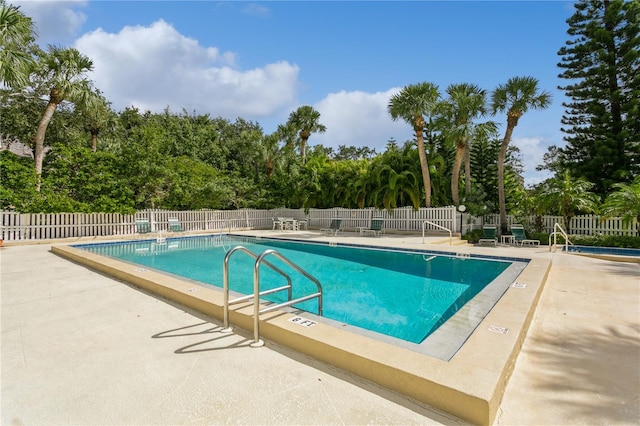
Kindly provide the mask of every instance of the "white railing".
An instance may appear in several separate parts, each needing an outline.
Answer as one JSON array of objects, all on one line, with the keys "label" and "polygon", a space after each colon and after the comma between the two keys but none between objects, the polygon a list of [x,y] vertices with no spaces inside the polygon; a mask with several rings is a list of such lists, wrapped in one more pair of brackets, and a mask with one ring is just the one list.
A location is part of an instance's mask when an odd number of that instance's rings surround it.
[{"label": "white railing", "polygon": [[390,211],[374,209],[346,209],[342,208],[324,209],[312,209],[306,212],[302,209],[291,209],[283,208],[268,210],[243,209],[239,210],[206,210],[190,211],[144,210],[131,215],[94,213],[88,214],[76,213],[24,214],[13,212],[0,211],[0,239],[8,241],[40,240],[105,236],[128,236],[136,233],[135,220],[148,219],[153,233],[170,232],[169,219],[177,219],[184,231],[200,231],[229,232],[233,230],[258,229],[271,229],[274,217],[291,217],[298,220],[307,220],[309,229],[327,228],[332,218],[342,218],[342,229],[354,230],[358,227],[368,227],[373,217],[385,219],[385,229],[398,231],[419,232],[425,219],[444,227],[452,228],[455,224],[455,206],[446,207],[414,210],[413,208],[400,208]]},{"label": "white railing", "polygon": [[550,234],[549,239],[549,251],[555,250],[557,246],[557,235],[559,234],[564,237],[565,253],[568,253],[568,246],[569,244],[573,245],[568,236],[566,232],[559,223],[554,223],[554,231]]},{"label": "white railing", "polygon": [[448,231],[450,239],[450,243],[448,244],[452,245],[452,231],[449,229],[429,221],[424,221],[422,225],[422,242],[424,245],[425,239],[425,224],[429,224],[443,230]]}]

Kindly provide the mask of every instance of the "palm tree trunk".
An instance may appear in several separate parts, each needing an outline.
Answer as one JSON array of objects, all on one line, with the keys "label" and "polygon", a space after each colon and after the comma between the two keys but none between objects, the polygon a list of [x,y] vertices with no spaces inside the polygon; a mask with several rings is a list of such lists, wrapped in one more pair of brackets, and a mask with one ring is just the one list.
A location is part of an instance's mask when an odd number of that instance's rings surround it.
[{"label": "palm tree trunk", "polygon": [[303,164],[306,163],[306,146],[308,138],[301,137],[300,140],[300,154],[303,161]]},{"label": "palm tree trunk", "polygon": [[91,146],[92,152],[96,152],[97,150],[97,133],[93,133],[92,131],[91,136]]},{"label": "palm tree trunk", "polygon": [[270,178],[273,174],[275,167],[275,162],[273,158],[268,156],[265,162],[265,170],[267,178]]},{"label": "palm tree trunk", "polygon": [[36,191],[40,192],[42,168],[44,153],[44,145],[46,130],[57,107],[55,102],[50,101],[47,105],[40,121],[38,125],[36,133],[34,137],[34,165],[37,177],[36,187]]},{"label": "palm tree trunk", "polygon": [[469,146],[467,143],[465,146],[464,160],[465,158],[465,188],[467,196],[471,193],[471,172],[470,155],[470,151]]},{"label": "palm tree trunk", "polygon": [[501,145],[498,157],[498,192],[499,198],[500,220],[501,233],[506,235],[507,231],[506,204],[505,198],[504,179],[504,165],[506,156],[507,148],[511,139],[511,136],[515,125],[508,122],[504,138]]},{"label": "palm tree trunk", "polygon": [[452,172],[451,186],[452,198],[454,205],[458,206],[460,204],[459,199],[459,189],[460,171],[462,166],[462,162],[464,153],[464,147],[458,144]]},{"label": "palm tree trunk", "polygon": [[427,208],[431,207],[431,189],[430,174],[428,165],[426,157],[426,153],[424,144],[423,131],[416,131],[416,136],[421,167],[425,194],[425,203]]}]

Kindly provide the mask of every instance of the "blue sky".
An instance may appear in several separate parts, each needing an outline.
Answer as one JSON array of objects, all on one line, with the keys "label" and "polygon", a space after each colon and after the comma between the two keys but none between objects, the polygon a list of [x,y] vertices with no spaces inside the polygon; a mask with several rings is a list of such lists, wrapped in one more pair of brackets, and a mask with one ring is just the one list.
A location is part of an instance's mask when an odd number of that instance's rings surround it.
[{"label": "blue sky", "polygon": [[[537,183],[549,175],[534,171],[550,144],[563,145],[560,123],[564,95],[556,87],[566,83],[557,78],[558,49],[568,40],[566,19],[574,13],[573,1],[323,1],[222,2],[210,1],[32,1],[11,1],[36,22],[41,46],[52,44],[75,47],[94,61],[94,71],[89,75],[117,111],[131,105],[156,112],[168,107],[175,112],[207,113],[233,120],[240,117],[260,123],[266,134],[272,132],[300,105],[311,105],[321,113],[320,121],[327,127],[327,133],[310,137],[309,144],[367,146],[381,153],[392,136],[400,143],[413,137],[411,127],[403,122],[392,122],[386,110],[389,98],[405,85],[428,81],[438,85],[443,95],[448,84],[465,83],[477,84],[489,92],[513,76],[533,76],[539,80],[541,88],[553,94],[553,104],[548,110],[527,112],[514,131],[512,143],[520,147],[524,159],[526,184]],[[504,130],[505,116],[492,117]]]}]

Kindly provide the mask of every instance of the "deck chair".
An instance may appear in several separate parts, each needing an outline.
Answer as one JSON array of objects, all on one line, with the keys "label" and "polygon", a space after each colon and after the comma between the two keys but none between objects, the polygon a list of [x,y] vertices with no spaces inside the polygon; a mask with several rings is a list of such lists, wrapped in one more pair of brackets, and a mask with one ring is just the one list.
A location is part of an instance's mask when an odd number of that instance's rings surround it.
[{"label": "deck chair", "polygon": [[137,219],[136,221],[135,219],[136,229],[137,233],[143,234],[152,232],[151,231],[151,227],[149,221],[146,219]]},{"label": "deck chair", "polygon": [[384,219],[383,219],[377,218],[379,219],[372,219],[371,224],[369,229],[363,229],[363,232],[369,232],[373,233],[374,236],[379,236],[383,233],[384,233],[383,227],[384,223]]},{"label": "deck chair", "polygon": [[184,230],[179,222],[177,218],[170,218],[169,220],[168,218],[169,227],[171,232],[183,232]]},{"label": "deck chair", "polygon": [[341,230],[341,218],[337,218],[339,219],[332,219],[329,228],[326,228],[320,229],[320,232],[325,233],[327,233],[335,235]]},{"label": "deck chair", "polygon": [[496,226],[492,225],[487,225],[483,226],[483,234],[481,238],[479,240],[479,244],[490,243],[496,245],[497,245],[497,231]]},{"label": "deck chair", "polygon": [[514,224],[511,228],[511,232],[514,238],[516,244],[521,246],[526,245],[530,245],[537,246],[540,244],[540,240],[527,239],[525,231],[523,225],[518,224]]},{"label": "deck chair", "polygon": [[309,220],[307,219],[300,219],[302,220],[297,220],[298,230],[300,230],[303,226],[305,230],[308,230],[308,226]]}]

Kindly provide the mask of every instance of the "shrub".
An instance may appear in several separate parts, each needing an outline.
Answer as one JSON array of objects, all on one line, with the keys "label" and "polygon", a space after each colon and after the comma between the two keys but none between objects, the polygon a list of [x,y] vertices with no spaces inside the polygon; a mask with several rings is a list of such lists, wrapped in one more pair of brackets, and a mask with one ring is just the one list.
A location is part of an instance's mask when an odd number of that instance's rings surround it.
[{"label": "shrub", "polygon": [[461,238],[464,240],[466,240],[470,243],[474,244],[478,243],[480,238],[482,237],[483,233],[481,229],[475,229],[468,233],[463,235]]},{"label": "shrub", "polygon": [[[541,245],[548,245],[549,243],[549,234],[544,232],[527,232],[527,235],[529,239],[539,240]],[[560,242],[564,242],[564,237],[561,235],[559,235],[557,241]]]},{"label": "shrub", "polygon": [[576,245],[623,248],[640,248],[640,237],[632,236],[606,235],[585,236],[581,235],[574,235],[569,238],[571,242]]}]

